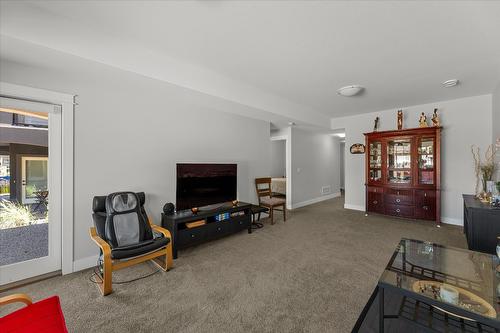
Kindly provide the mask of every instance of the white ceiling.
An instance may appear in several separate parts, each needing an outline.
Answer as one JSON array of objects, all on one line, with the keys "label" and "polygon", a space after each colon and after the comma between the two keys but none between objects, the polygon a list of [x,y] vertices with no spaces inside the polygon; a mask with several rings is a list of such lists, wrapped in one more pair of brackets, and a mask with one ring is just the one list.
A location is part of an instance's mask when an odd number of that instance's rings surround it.
[{"label": "white ceiling", "polygon": [[[232,2],[220,1],[165,2],[125,1],[52,1],[18,2],[1,1],[0,6],[0,30],[1,34],[143,74],[226,99],[286,116],[290,119],[321,126],[328,118],[476,95],[491,93],[500,79],[500,2],[486,1],[409,1],[331,1],[246,1]],[[337,88],[351,84],[362,84],[367,90],[360,96],[349,98],[336,95]],[[442,88],[440,82],[452,78],[461,79],[461,85],[448,89]]]}]

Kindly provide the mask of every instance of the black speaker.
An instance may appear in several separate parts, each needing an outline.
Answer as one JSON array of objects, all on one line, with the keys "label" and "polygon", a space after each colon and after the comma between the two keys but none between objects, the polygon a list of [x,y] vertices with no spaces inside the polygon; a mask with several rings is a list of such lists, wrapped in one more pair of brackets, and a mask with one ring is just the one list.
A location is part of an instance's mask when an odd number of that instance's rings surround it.
[{"label": "black speaker", "polygon": [[167,203],[163,206],[163,210],[164,214],[170,215],[168,214],[173,214],[175,210],[175,207],[173,203]]}]

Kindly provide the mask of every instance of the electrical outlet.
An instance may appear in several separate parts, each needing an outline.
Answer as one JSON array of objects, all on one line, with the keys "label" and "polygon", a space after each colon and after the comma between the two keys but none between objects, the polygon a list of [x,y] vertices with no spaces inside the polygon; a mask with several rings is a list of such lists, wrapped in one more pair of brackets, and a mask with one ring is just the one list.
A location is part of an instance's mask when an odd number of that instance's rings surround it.
[{"label": "electrical outlet", "polygon": [[329,185],[325,186],[324,185],[321,189],[321,193],[324,195],[332,193],[331,192],[331,186]]}]

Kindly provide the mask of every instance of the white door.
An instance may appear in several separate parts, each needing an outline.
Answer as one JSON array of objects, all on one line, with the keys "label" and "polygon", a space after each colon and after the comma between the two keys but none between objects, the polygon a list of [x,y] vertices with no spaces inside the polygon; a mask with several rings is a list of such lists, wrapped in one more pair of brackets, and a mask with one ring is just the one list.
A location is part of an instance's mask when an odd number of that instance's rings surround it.
[{"label": "white door", "polygon": [[[61,270],[62,222],[61,214],[62,169],[61,165],[62,149],[62,115],[60,106],[46,103],[19,101],[13,98],[0,98],[2,112],[12,113],[13,119],[20,119],[18,123],[0,124],[1,128],[7,134],[2,136],[2,144],[12,147],[11,154],[16,154],[17,168],[16,176],[10,179],[10,199],[0,202],[0,286],[9,283]],[[45,124],[40,125],[38,119],[35,127],[29,120],[30,114],[38,117],[45,114]],[[37,156],[26,155],[26,151],[34,151],[32,154]]]},{"label": "white door", "polygon": [[48,157],[23,156],[21,159],[21,173],[22,177],[21,184],[21,197],[22,203],[26,205],[30,204],[34,204],[38,206],[43,205],[48,201]]}]

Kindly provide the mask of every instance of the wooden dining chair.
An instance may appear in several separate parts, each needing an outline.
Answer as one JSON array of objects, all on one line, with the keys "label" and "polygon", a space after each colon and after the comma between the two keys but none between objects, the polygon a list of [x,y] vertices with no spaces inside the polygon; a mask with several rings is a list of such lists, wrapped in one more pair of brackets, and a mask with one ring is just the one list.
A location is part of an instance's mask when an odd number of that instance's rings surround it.
[{"label": "wooden dining chair", "polygon": [[[269,209],[269,213],[271,221],[271,224],[274,224],[274,210],[281,211],[283,212],[283,220],[286,221],[286,199],[279,197],[273,197],[271,187],[271,177],[266,177],[264,178],[256,178],[255,181],[256,190],[259,203],[259,206],[267,207]],[[277,208],[281,207],[281,209]]]}]

